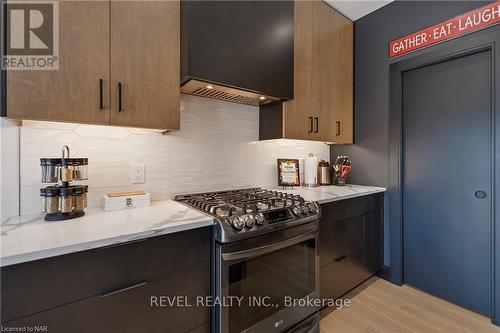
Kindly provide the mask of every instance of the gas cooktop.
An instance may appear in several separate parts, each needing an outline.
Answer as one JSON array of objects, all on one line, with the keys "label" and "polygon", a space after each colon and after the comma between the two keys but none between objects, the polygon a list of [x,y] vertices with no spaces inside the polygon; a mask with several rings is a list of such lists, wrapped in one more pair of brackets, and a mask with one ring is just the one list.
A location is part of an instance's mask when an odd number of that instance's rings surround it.
[{"label": "gas cooktop", "polygon": [[320,213],[318,204],[311,202],[306,202],[301,196],[277,191],[258,188],[247,188],[234,190],[181,195],[177,195],[174,200],[178,201],[214,217],[216,222],[215,237],[218,242],[228,242],[253,237],[273,231],[305,223],[317,222]]}]

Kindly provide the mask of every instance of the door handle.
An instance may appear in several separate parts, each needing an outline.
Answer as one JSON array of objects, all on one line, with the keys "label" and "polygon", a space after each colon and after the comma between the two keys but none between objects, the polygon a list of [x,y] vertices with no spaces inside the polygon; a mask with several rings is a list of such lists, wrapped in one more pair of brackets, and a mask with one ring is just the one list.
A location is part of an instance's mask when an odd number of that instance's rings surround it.
[{"label": "door handle", "polygon": [[336,134],[338,137],[341,133],[341,123],[342,122],[338,121],[336,123]]},{"label": "door handle", "polygon": [[481,199],[485,199],[487,196],[486,192],[479,190],[480,191],[476,191],[474,195],[475,195],[476,198]]},{"label": "door handle", "polygon": [[310,122],[310,128],[308,132],[308,133],[312,133],[313,131],[313,117],[308,117]]},{"label": "door handle", "polygon": [[314,132],[314,133],[318,133],[319,129],[319,118],[317,117],[314,118],[315,122],[315,128],[316,128]]},{"label": "door handle", "polygon": [[101,111],[104,107],[103,94],[103,79],[99,79],[99,107]]},{"label": "door handle", "polygon": [[122,83],[120,82],[118,82],[118,112],[121,112],[123,110],[122,107]]}]

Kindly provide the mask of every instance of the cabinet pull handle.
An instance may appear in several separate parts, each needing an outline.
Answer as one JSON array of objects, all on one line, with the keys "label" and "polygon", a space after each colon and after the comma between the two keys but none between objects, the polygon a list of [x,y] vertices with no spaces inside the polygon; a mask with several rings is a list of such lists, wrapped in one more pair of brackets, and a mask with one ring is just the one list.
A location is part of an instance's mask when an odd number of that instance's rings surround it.
[{"label": "cabinet pull handle", "polygon": [[101,111],[104,107],[103,92],[103,79],[99,79],[99,107]]},{"label": "cabinet pull handle", "polygon": [[317,117],[314,118],[315,122],[315,129],[314,133],[318,133],[319,129],[319,118]]},{"label": "cabinet pull handle", "polygon": [[338,121],[336,123],[336,134],[338,137],[341,133],[341,123],[342,122]]},{"label": "cabinet pull handle", "polygon": [[347,257],[346,255],[342,255],[334,259],[335,262],[340,262],[347,258]]},{"label": "cabinet pull handle", "polygon": [[122,83],[120,82],[118,82],[118,112],[121,112],[123,110],[122,107]]},{"label": "cabinet pull handle", "polygon": [[116,289],[102,293],[99,297],[103,298],[120,293],[130,290],[146,285],[148,283],[145,281],[140,281],[127,286]]},{"label": "cabinet pull handle", "polygon": [[310,122],[310,128],[308,132],[309,133],[313,133],[313,117],[308,117]]}]

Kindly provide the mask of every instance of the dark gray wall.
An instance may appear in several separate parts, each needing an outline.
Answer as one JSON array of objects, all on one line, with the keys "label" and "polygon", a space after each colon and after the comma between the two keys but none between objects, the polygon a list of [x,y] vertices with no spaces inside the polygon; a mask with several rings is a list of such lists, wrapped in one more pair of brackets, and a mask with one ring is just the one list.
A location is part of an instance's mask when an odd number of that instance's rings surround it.
[{"label": "dark gray wall", "polygon": [[[355,78],[354,107],[355,145],[332,146],[331,151],[332,159],[338,154],[346,154],[350,156],[353,163],[353,169],[349,181],[357,184],[387,186],[388,182],[388,147],[389,133],[388,129],[389,99],[389,67],[392,61],[388,57],[388,45],[390,41],[408,34],[438,23],[486,4],[493,1],[395,1],[360,19],[355,22]],[[396,60],[406,59],[415,55],[423,53],[430,49],[413,53]]]},{"label": "dark gray wall", "polygon": [[[493,1],[395,1],[360,19],[355,22],[355,40],[354,121],[355,145],[349,145],[331,146],[331,161],[338,154],[350,155],[353,165],[353,171],[349,178],[350,183],[367,185],[388,186],[389,168],[389,67],[391,63],[430,51],[432,47],[409,54],[391,61],[388,56],[388,45],[390,41],[427,27],[441,22],[471,10],[492,2]],[[385,264],[389,266],[389,244],[386,240],[385,249]],[[388,240],[388,220],[386,215],[385,220],[385,239]]]}]

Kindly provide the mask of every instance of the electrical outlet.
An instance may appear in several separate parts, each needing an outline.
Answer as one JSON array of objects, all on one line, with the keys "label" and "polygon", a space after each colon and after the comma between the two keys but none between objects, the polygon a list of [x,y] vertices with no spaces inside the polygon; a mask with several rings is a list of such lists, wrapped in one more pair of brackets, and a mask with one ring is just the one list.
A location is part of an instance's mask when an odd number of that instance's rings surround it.
[{"label": "electrical outlet", "polygon": [[145,182],[146,176],[146,172],[145,165],[136,165],[131,167],[131,178],[132,184],[144,184]]}]

